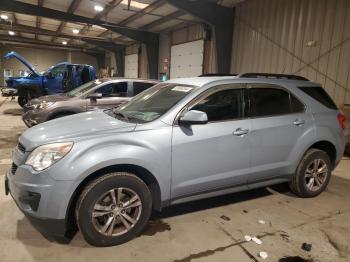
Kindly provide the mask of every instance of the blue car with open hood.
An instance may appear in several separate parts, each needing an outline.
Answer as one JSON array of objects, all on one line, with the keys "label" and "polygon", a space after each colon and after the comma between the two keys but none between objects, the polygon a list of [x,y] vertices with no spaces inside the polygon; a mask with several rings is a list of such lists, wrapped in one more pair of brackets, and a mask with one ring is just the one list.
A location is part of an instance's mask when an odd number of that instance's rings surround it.
[{"label": "blue car with open hood", "polygon": [[94,67],[90,65],[78,64],[73,64],[66,62],[62,62],[52,66],[42,73],[37,71],[34,66],[16,52],[13,51],[8,53],[3,57],[6,59],[16,58],[28,68],[30,72],[28,76],[24,77],[10,77],[6,80],[7,88],[3,90],[3,95],[18,95],[18,103],[22,106],[33,98],[39,97],[45,95],[57,94],[67,92],[83,84],[95,79],[96,75]]}]

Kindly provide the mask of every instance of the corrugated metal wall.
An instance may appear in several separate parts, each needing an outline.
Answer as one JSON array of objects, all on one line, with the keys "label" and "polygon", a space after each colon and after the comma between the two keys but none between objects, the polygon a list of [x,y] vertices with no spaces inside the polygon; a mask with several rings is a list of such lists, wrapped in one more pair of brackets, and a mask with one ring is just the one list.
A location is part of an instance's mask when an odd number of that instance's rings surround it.
[{"label": "corrugated metal wall", "polygon": [[236,12],[233,51],[231,66],[232,73],[243,72],[266,72],[299,74],[322,84],[339,105],[350,102],[350,0],[248,0],[236,6]]}]

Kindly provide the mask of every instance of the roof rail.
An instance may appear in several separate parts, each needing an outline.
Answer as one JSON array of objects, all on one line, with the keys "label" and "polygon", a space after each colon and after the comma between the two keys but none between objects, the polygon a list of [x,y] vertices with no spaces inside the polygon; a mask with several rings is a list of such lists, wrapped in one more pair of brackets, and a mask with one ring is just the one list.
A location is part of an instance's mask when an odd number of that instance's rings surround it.
[{"label": "roof rail", "polygon": [[208,74],[204,74],[197,76],[200,77],[214,77],[229,76],[237,76],[237,74],[229,74],[213,73],[206,73]]},{"label": "roof rail", "polygon": [[301,76],[288,74],[282,74],[264,73],[243,73],[241,74],[240,74],[236,77],[243,78],[267,78],[286,79],[293,80],[310,81],[306,78]]}]

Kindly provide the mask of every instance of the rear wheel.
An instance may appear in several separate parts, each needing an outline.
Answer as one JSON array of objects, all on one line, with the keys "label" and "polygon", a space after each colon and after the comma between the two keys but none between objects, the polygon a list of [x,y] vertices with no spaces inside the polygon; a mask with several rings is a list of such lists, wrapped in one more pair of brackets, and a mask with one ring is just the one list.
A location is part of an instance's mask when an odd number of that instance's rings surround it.
[{"label": "rear wheel", "polygon": [[151,213],[152,201],[151,194],[146,184],[139,178],[133,174],[121,172],[116,172],[105,175],[91,182],[81,194],[77,202],[76,215],[77,223],[82,234],[88,243],[95,246],[109,246],[121,244],[130,240],[141,233],[147,223]]},{"label": "rear wheel", "polygon": [[332,166],[328,154],[323,151],[316,149],[310,149],[304,156],[290,182],[290,187],[292,191],[296,194],[301,197],[313,197],[318,195],[325,190],[329,182],[331,175]]}]

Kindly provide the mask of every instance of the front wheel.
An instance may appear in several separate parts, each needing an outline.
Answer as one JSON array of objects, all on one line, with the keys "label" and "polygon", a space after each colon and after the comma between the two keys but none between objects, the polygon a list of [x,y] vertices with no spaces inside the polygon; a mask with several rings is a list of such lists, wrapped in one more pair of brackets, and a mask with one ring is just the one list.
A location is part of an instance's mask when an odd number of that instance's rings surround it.
[{"label": "front wheel", "polygon": [[289,184],[292,191],[297,195],[301,197],[313,197],[318,195],[325,190],[330,180],[332,168],[331,162],[328,154],[321,150],[315,149],[308,150],[299,164],[298,167]]},{"label": "front wheel", "polygon": [[28,103],[29,100],[27,96],[18,96],[18,99],[17,100],[19,105],[23,108],[26,103]]},{"label": "front wheel", "polygon": [[152,205],[152,198],[148,187],[142,180],[133,174],[122,172],[118,172],[105,175],[91,182],[81,194],[77,202],[76,215],[77,224],[86,241],[90,244],[96,246],[110,246],[124,243],[139,235],[147,223],[151,213]]}]

